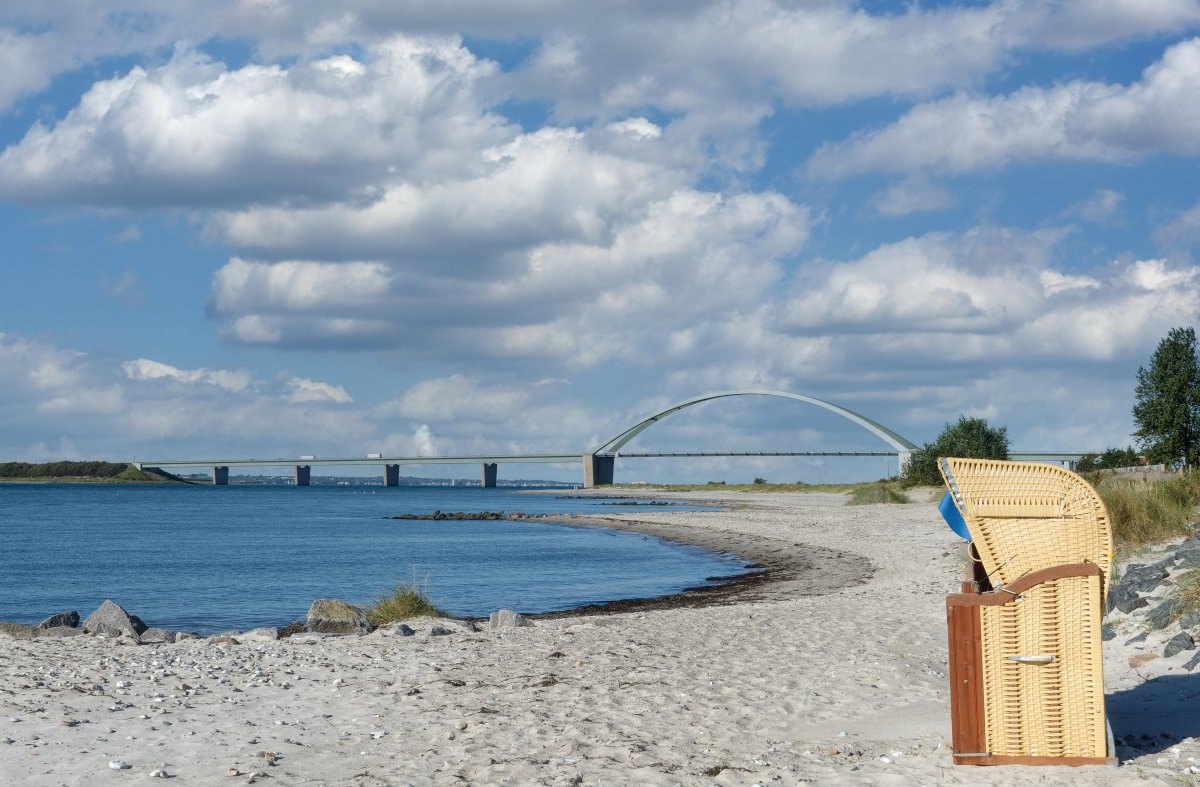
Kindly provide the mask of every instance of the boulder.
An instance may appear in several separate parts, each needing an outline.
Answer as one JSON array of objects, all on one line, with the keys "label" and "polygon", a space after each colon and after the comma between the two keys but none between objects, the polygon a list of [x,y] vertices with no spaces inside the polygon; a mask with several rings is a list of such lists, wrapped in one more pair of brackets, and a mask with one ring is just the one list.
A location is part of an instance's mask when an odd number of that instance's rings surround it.
[{"label": "boulder", "polygon": [[415,630],[406,624],[401,623],[395,630],[397,635],[407,637],[413,636],[416,634]]},{"label": "boulder", "polygon": [[1197,653],[1187,662],[1183,666],[1183,668],[1190,672],[1191,671],[1195,670],[1197,666],[1200,666],[1200,653]]},{"label": "boulder", "polygon": [[1131,613],[1136,610],[1149,606],[1150,602],[1146,598],[1135,597],[1116,604],[1116,609],[1124,613]]},{"label": "boulder", "polygon": [[76,628],[79,624],[80,619],[78,611],[63,612],[50,616],[37,625],[37,629],[46,629],[62,627]]},{"label": "boulder", "polygon": [[1166,644],[1163,654],[1164,657],[1169,658],[1185,650],[1192,650],[1196,648],[1196,644],[1192,636],[1186,632],[1181,632],[1169,640]]},{"label": "boulder", "polygon": [[1162,629],[1169,625],[1181,607],[1183,602],[1178,599],[1170,598],[1160,604],[1148,613],[1146,619],[1149,626],[1154,630]]},{"label": "boulder", "polygon": [[429,636],[433,637],[440,636],[447,636],[453,633],[451,630],[440,625],[434,624],[429,631]]},{"label": "boulder", "polygon": [[1102,626],[1102,641],[1108,641],[1113,640],[1117,635],[1115,629],[1111,625],[1107,625]]},{"label": "boulder", "polygon": [[152,627],[147,629],[140,635],[139,640],[142,644],[174,643],[177,639],[176,633],[167,629],[156,627]]},{"label": "boulder", "polygon": [[56,626],[47,628],[34,628],[34,634],[36,638],[64,638],[84,635],[84,631],[80,628],[68,626]]},{"label": "boulder", "polygon": [[368,621],[365,612],[361,608],[341,601],[330,599],[317,599],[311,604],[307,617],[306,624],[309,632],[336,634],[367,634],[374,630],[374,626]]},{"label": "boulder", "polygon": [[491,614],[489,618],[489,628],[494,629],[512,627],[522,627],[531,625],[529,620],[520,614],[508,609],[502,609]]},{"label": "boulder", "polygon": [[238,638],[243,642],[257,642],[274,641],[279,639],[279,629],[272,627],[260,627],[239,635]]},{"label": "boulder", "polygon": [[1187,630],[1200,627],[1200,610],[1198,610],[1184,615],[1180,618],[1179,623],[1181,628]]},{"label": "boulder", "polygon": [[100,634],[112,637],[128,636],[136,639],[148,628],[141,621],[131,616],[121,607],[113,601],[106,599],[97,610],[90,615],[83,623],[84,631],[91,634]]}]

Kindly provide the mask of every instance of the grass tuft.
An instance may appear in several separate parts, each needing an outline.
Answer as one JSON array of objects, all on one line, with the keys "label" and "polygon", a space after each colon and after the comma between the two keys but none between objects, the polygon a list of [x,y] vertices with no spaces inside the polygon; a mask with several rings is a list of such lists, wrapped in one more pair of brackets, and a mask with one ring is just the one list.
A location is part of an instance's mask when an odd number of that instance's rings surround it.
[{"label": "grass tuft", "polygon": [[1177,610],[1178,618],[1200,611],[1200,569],[1193,569],[1180,577],[1176,582],[1175,593],[1182,602],[1181,607]]},{"label": "grass tuft", "polygon": [[1094,483],[1109,513],[1115,542],[1119,548],[1135,549],[1190,534],[1197,515],[1197,502],[1200,498],[1200,473],[1187,473],[1169,478],[1154,480],[1131,479],[1110,475],[1097,479]]},{"label": "grass tuft", "polygon": [[390,595],[378,598],[366,612],[368,620],[374,625],[378,626],[386,623],[399,621],[416,617],[450,617],[432,602],[425,591],[415,582],[405,585],[398,585]]},{"label": "grass tuft", "polygon": [[888,484],[880,483],[857,487],[851,490],[848,505],[887,504],[901,504],[913,502],[907,495]]}]

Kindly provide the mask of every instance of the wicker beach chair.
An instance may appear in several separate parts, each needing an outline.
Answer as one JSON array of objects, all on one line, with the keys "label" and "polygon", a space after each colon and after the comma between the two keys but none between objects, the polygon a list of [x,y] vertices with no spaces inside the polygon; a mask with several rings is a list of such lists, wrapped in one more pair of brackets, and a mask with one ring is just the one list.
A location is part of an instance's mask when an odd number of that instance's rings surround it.
[{"label": "wicker beach chair", "polygon": [[979,560],[978,581],[963,587],[965,592],[947,597],[954,757],[955,764],[1098,764],[1115,762],[1105,717],[1101,625],[1112,562],[1112,543],[1107,511],[1093,488],[1075,474],[1053,465],[943,457],[938,465],[971,535],[973,555]]}]

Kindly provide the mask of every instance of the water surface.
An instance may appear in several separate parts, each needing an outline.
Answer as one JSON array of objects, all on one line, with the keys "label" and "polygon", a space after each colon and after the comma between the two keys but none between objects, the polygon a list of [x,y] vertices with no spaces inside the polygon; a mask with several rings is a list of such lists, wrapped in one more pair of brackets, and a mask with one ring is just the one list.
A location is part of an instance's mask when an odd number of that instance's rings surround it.
[{"label": "water surface", "polygon": [[525,493],[516,490],[444,487],[312,487],[142,485],[0,484],[0,620],[34,623],[55,612],[76,609],[84,616],[109,597],[151,625],[204,633],[286,623],[304,617],[311,600],[327,596],[364,604],[400,583],[418,581],[442,608],[456,615],[484,616],[500,608],[541,613],[618,599],[651,597],[707,584],[706,578],[741,573],[746,566],[736,558],[627,532],[522,521],[396,521],[390,515],[442,511],[521,511],[527,513],[633,513],[637,508],[613,506],[614,500]]}]

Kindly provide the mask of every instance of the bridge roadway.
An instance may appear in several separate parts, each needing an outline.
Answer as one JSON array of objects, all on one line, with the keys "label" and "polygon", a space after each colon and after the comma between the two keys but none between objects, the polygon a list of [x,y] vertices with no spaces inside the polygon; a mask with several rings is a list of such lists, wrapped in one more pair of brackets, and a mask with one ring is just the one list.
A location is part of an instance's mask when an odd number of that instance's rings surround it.
[{"label": "bridge roadway", "polygon": [[[722,452],[639,452],[571,454],[487,455],[453,456],[393,456],[371,455],[360,458],[318,458],[314,456],[303,456],[298,458],[143,461],[133,463],[140,470],[170,470],[210,467],[213,485],[228,485],[230,468],[269,467],[292,466],[295,486],[309,486],[312,466],[348,466],[383,465],[384,486],[398,486],[400,465],[459,464],[479,464],[481,468],[481,486],[496,487],[498,465],[512,463],[562,464],[583,462],[585,486],[589,487],[611,484],[616,458],[759,457],[814,457],[818,456],[849,457],[885,456],[906,459],[901,451],[726,451]],[[1011,452],[1009,458],[1053,462],[1070,462],[1080,458],[1084,452]]]}]

